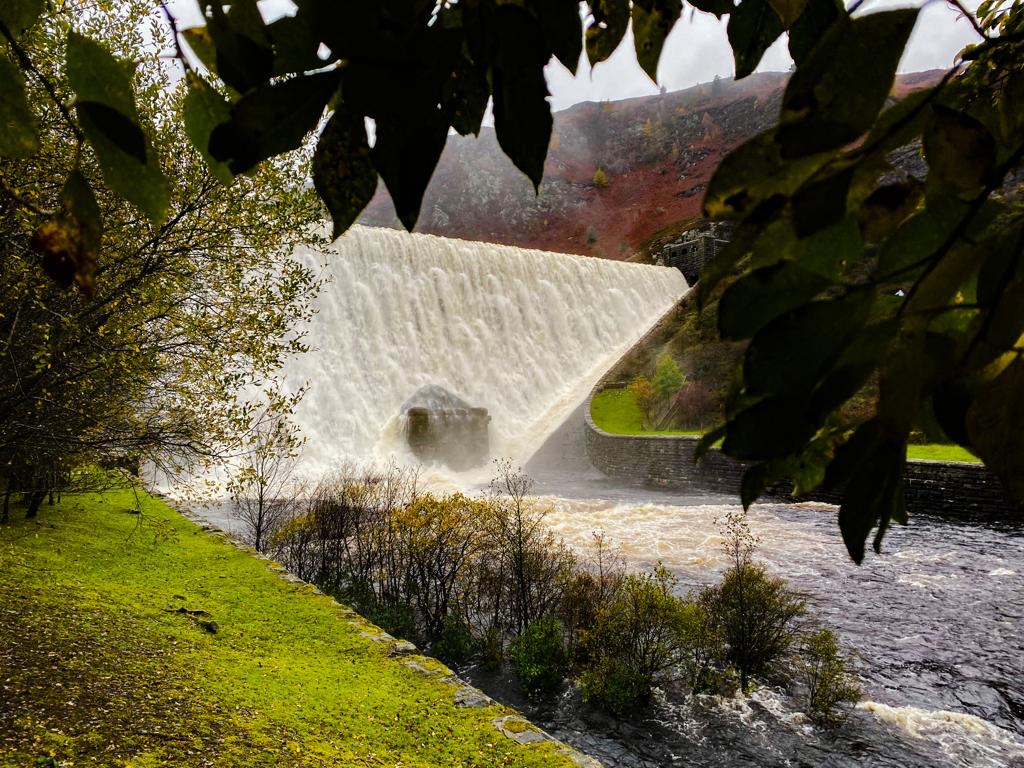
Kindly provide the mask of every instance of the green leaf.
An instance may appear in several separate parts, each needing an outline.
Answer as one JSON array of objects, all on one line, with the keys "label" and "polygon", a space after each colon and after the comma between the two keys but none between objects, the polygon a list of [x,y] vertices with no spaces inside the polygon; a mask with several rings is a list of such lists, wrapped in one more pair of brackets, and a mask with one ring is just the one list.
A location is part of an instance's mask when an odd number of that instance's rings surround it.
[{"label": "green leaf", "polygon": [[[224,13],[221,3],[205,3],[205,7],[210,14],[207,18],[207,28],[216,50],[215,70],[222,80],[241,94],[259,86],[266,85],[272,76],[274,59],[273,52],[266,39],[261,19],[256,25],[249,9],[255,9],[255,3],[241,2],[232,4],[230,15]],[[249,34],[240,30],[236,25],[246,30]]]},{"label": "green leaf", "polygon": [[732,13],[735,9],[735,3],[731,0],[689,0],[689,4],[698,10],[713,14],[720,19],[724,15]]},{"label": "green leaf", "polygon": [[0,55],[0,156],[19,158],[31,157],[38,149],[38,139],[35,128],[35,118],[28,105],[22,77],[19,68],[11,62],[6,56]]},{"label": "green leaf", "polygon": [[319,139],[312,163],[313,180],[317,192],[328,208],[333,221],[333,237],[337,238],[355,222],[361,212],[373,197],[377,186],[377,173],[373,163],[362,116],[339,110],[332,115]]},{"label": "green leaf", "polygon": [[400,221],[408,230],[412,230],[418,218],[423,196],[446,142],[448,130],[447,121],[438,113],[432,112],[420,116],[414,121],[397,117],[380,118],[376,124],[376,141],[372,150],[374,165],[387,186]]},{"label": "green leaf", "polygon": [[744,381],[747,394],[753,396],[777,394],[808,395],[840,359],[851,340],[867,321],[871,304],[869,292],[863,291],[839,298],[812,302],[776,319],[762,328],[752,339],[746,351],[744,361]]},{"label": "green leaf", "polygon": [[501,148],[517,167],[526,174],[537,191],[541,182],[553,123],[551,115],[544,69],[548,60],[548,54],[541,43],[537,22],[524,9],[511,5],[501,5],[497,12],[500,32],[498,54],[492,68],[495,132]]},{"label": "green leaf", "polygon": [[879,243],[895,231],[916,209],[924,194],[924,185],[914,179],[907,180],[884,184],[875,189],[862,203],[857,213],[857,219],[863,239],[867,243]]},{"label": "green leaf", "polygon": [[623,39],[630,21],[630,0],[595,0],[591,5],[593,18],[585,33],[587,55],[591,66],[608,59]]},{"label": "green leaf", "polygon": [[891,89],[898,63],[917,17],[916,8],[873,13],[850,20],[842,19],[833,25],[790,79],[784,95],[780,120],[779,139],[784,157],[800,157],[839,148],[857,139],[872,126]]},{"label": "green leaf", "polygon": [[703,434],[698,442],[694,452],[694,464],[698,463],[709,450],[720,440],[724,437],[727,431],[727,424],[721,424]]},{"label": "green leaf", "polygon": [[582,21],[577,0],[541,0],[535,6],[548,48],[553,52],[555,56],[572,74],[576,74],[581,53],[583,49],[583,34]]},{"label": "green leaf", "polygon": [[463,60],[451,78],[445,81],[442,102],[452,127],[461,135],[478,135],[491,95],[491,85],[486,72],[468,60]]},{"label": "green leaf", "polygon": [[980,387],[966,414],[966,426],[971,448],[1000,479],[1008,495],[1017,502],[1024,501],[1024,401],[1020,396],[1024,389],[1024,361],[1018,356],[996,376]]},{"label": "green leaf", "polygon": [[779,16],[785,30],[789,30],[803,14],[808,4],[808,0],[769,0],[772,6]]},{"label": "green leaf", "polygon": [[734,54],[736,73],[736,78],[741,79],[753,73],[765,52],[785,31],[782,21],[768,0],[742,0],[739,6],[732,11],[727,28],[728,37]]},{"label": "green leaf", "polygon": [[295,77],[289,80],[259,87],[243,96],[232,108],[230,121],[217,126],[210,135],[209,149],[214,158],[227,163],[234,174],[244,173],[262,161],[300,147],[306,137],[317,125],[323,114],[325,106],[338,86],[338,74],[335,70],[309,75]]},{"label": "green leaf", "polygon": [[188,79],[189,89],[183,103],[183,116],[186,132],[191,142],[203,158],[213,175],[223,184],[228,185],[232,183],[234,176],[227,164],[216,160],[209,150],[210,138],[215,127],[230,120],[230,104],[213,88],[198,76],[190,73]]},{"label": "green leaf", "polygon": [[665,40],[675,24],[681,12],[681,0],[634,0],[632,11],[632,25],[637,61],[653,82],[657,82],[657,67]]},{"label": "green leaf", "polygon": [[68,80],[77,96],[77,113],[81,129],[96,153],[105,181],[112,190],[141,210],[155,227],[165,219],[170,201],[169,190],[155,154],[139,123],[131,81],[132,68],[115,58],[102,44],[71,31],[68,36],[66,62]]},{"label": "green leaf", "polygon": [[958,228],[969,211],[969,204],[947,195],[929,200],[926,208],[903,223],[883,244],[878,256],[878,272],[887,278],[898,276],[908,279],[923,267],[928,258],[940,248]]},{"label": "green leaf", "polygon": [[829,28],[841,17],[846,15],[845,6],[838,0],[808,0],[803,11],[789,30],[789,51],[797,67],[801,66],[815,46],[820,42]]},{"label": "green leaf", "polygon": [[760,462],[745,469],[741,482],[740,492],[741,504],[746,511],[761,495],[770,481],[769,464],[765,462]]},{"label": "green leaf", "polygon": [[929,166],[929,182],[935,181],[961,195],[972,196],[977,194],[992,180],[996,164],[996,148],[994,139],[985,126],[973,117],[938,104],[932,104],[933,118],[924,134],[923,145],[924,153]]},{"label": "green leaf", "polygon": [[0,7],[0,22],[13,36],[17,37],[34,24],[44,9],[44,0],[5,0]]},{"label": "green leaf", "polygon": [[881,113],[872,127],[864,146],[865,151],[878,152],[887,152],[892,149],[905,145],[921,134],[926,121],[930,116],[930,111],[927,106],[937,93],[937,88],[929,88],[912,93]]},{"label": "green leaf", "polygon": [[803,238],[837,223],[846,216],[848,196],[856,167],[850,166],[821,178],[815,178],[803,186],[793,197],[793,220],[798,237]]},{"label": "green leaf", "polygon": [[730,417],[728,428],[722,447],[722,452],[737,459],[757,461],[783,458],[801,451],[817,430],[817,425],[805,418],[803,398],[784,396],[761,400]]},{"label": "green leaf", "polygon": [[786,261],[755,270],[741,278],[726,289],[720,300],[718,312],[719,332],[723,340],[739,340],[751,337],[768,322],[804,304],[831,284],[829,280],[792,262]]},{"label": "green leaf", "polygon": [[147,162],[146,136],[137,123],[127,117],[120,111],[100,102],[90,101],[80,101],[75,104],[78,117],[84,129],[88,125],[87,133],[94,131],[102,132],[114,145],[143,165]]},{"label": "green leaf", "polygon": [[118,111],[127,118],[137,124],[138,118],[131,81],[134,69],[129,65],[115,58],[103,44],[72,31],[68,34],[66,60],[68,79],[78,101],[98,102]]},{"label": "green leaf", "polygon": [[[726,156],[719,165],[708,185],[704,202],[704,216],[714,219],[729,218],[751,213],[759,204],[776,196],[789,197],[799,189],[803,183],[828,162],[834,153],[827,153],[788,160],[783,158],[780,145],[776,141],[776,129],[772,129],[748,141]],[[766,212],[759,217],[766,223],[773,217]]]},{"label": "green leaf", "polygon": [[181,33],[186,43],[205,68],[212,74],[217,75],[217,48],[207,26],[184,29]]},{"label": "green leaf", "polygon": [[61,192],[62,209],[75,223],[81,234],[81,242],[85,251],[98,252],[101,242],[103,228],[101,211],[88,180],[80,171],[74,170],[69,175]]},{"label": "green leaf", "polygon": [[[322,68],[329,63],[319,58],[320,37],[307,18],[308,14],[301,10],[294,16],[283,16],[267,26],[267,35],[272,44],[274,52],[273,75],[278,76],[302,73]],[[336,60],[337,56],[333,54],[330,60]]]}]

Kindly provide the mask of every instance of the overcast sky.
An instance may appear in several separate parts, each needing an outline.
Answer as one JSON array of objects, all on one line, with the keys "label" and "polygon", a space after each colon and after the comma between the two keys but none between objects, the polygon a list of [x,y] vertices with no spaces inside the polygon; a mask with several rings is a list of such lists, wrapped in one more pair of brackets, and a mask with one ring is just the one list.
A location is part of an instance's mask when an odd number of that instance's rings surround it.
[{"label": "overcast sky", "polygon": [[[670,92],[713,80],[715,76],[730,77],[734,74],[733,59],[726,33],[726,24],[709,14],[687,10],[667,41],[659,67],[659,82]],[[583,55],[576,78],[555,60],[547,68],[552,107],[557,111],[582,101],[616,100],[657,93],[659,89],[636,64],[631,34],[612,56],[592,72]],[[960,49],[978,39],[970,24],[959,17],[959,12],[942,0],[926,2],[900,68],[901,73],[949,67]],[[791,65],[784,36],[766,53],[758,71],[787,71]],[[175,0],[169,4],[184,26],[201,23],[194,0]],[[288,0],[260,0],[260,8],[268,19],[294,11],[294,5]],[[861,13],[889,7],[907,7],[913,4],[903,0],[866,0],[861,7]],[[979,0],[969,0],[968,7],[975,8]]]}]

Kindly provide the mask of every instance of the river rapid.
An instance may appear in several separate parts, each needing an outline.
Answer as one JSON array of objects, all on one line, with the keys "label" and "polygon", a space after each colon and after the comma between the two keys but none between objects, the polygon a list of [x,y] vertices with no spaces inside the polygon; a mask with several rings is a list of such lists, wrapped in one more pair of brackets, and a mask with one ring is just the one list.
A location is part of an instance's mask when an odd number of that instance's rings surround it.
[{"label": "river rapid", "polygon": [[[760,540],[757,556],[807,596],[811,616],[837,631],[845,647],[854,650],[865,699],[842,727],[832,733],[811,725],[783,691],[763,687],[748,699],[707,697],[679,701],[664,695],[638,723],[624,728],[599,716],[587,728],[589,713],[569,700],[535,712],[556,735],[589,750],[610,765],[767,766],[1024,766],[1024,645],[1020,631],[1024,628],[1024,533],[1018,528],[954,522],[921,516],[889,533],[882,556],[871,556],[859,567],[848,561],[837,529],[835,508],[824,505],[756,504],[748,515],[751,529]],[[590,548],[593,531],[602,531],[634,568],[648,568],[660,561],[678,575],[683,592],[714,582],[727,566],[717,522],[730,507],[727,499],[676,497],[649,491],[619,491],[604,500],[548,496],[550,526],[583,554]]]}]

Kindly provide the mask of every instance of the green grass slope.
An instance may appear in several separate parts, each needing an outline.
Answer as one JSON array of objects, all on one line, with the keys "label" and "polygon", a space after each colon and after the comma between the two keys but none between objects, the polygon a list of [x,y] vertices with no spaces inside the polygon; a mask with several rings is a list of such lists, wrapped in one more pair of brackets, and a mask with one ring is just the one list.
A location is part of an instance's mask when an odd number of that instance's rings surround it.
[{"label": "green grass slope", "polygon": [[[553,766],[573,764],[549,742],[522,747],[496,731],[491,721],[511,711],[504,708],[458,709],[451,685],[407,669],[405,659],[388,657],[389,647],[360,635],[376,629],[307,585],[285,582],[264,562],[203,531],[155,498],[142,496],[142,515],[132,513],[136,501],[130,489],[99,495],[69,496],[57,507],[42,507],[39,523],[18,521],[0,530],[0,766],[9,766],[366,766]],[[438,663],[414,656],[424,666],[439,669]]]}]

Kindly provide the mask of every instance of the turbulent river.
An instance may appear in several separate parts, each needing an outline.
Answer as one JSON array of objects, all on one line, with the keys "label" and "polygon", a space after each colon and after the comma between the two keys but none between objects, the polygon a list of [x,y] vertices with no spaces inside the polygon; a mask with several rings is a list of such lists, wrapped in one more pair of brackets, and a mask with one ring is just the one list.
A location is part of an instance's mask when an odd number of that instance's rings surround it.
[{"label": "turbulent river", "polygon": [[[309,334],[314,351],[287,368],[287,382],[312,385],[297,417],[309,440],[301,470],[312,477],[342,460],[409,460],[398,431],[398,408],[420,385],[437,384],[490,411],[492,455],[514,457],[537,482],[536,492],[551,509],[547,523],[585,556],[598,529],[619,546],[631,566],[644,569],[660,561],[677,573],[684,590],[714,582],[725,567],[717,524],[734,500],[619,487],[596,472],[585,458],[580,402],[602,373],[687,289],[676,271],[355,227],[326,254],[299,253],[311,263],[327,262],[330,281]],[[659,696],[648,714],[626,724],[583,708],[574,694],[542,707],[529,706],[505,681],[487,681],[556,736],[614,766],[1024,766],[1024,528],[915,516],[911,525],[890,530],[883,554],[854,567],[845,556],[832,506],[766,504],[753,507],[749,523],[761,541],[757,555],[807,595],[813,617],[838,631],[845,646],[854,649],[866,698],[841,728],[831,733],[811,725],[784,691],[764,686],[748,698]],[[453,476],[442,469],[425,468],[424,479],[442,487],[480,488],[488,471]],[[220,509],[209,512],[214,522],[230,524]]]}]

